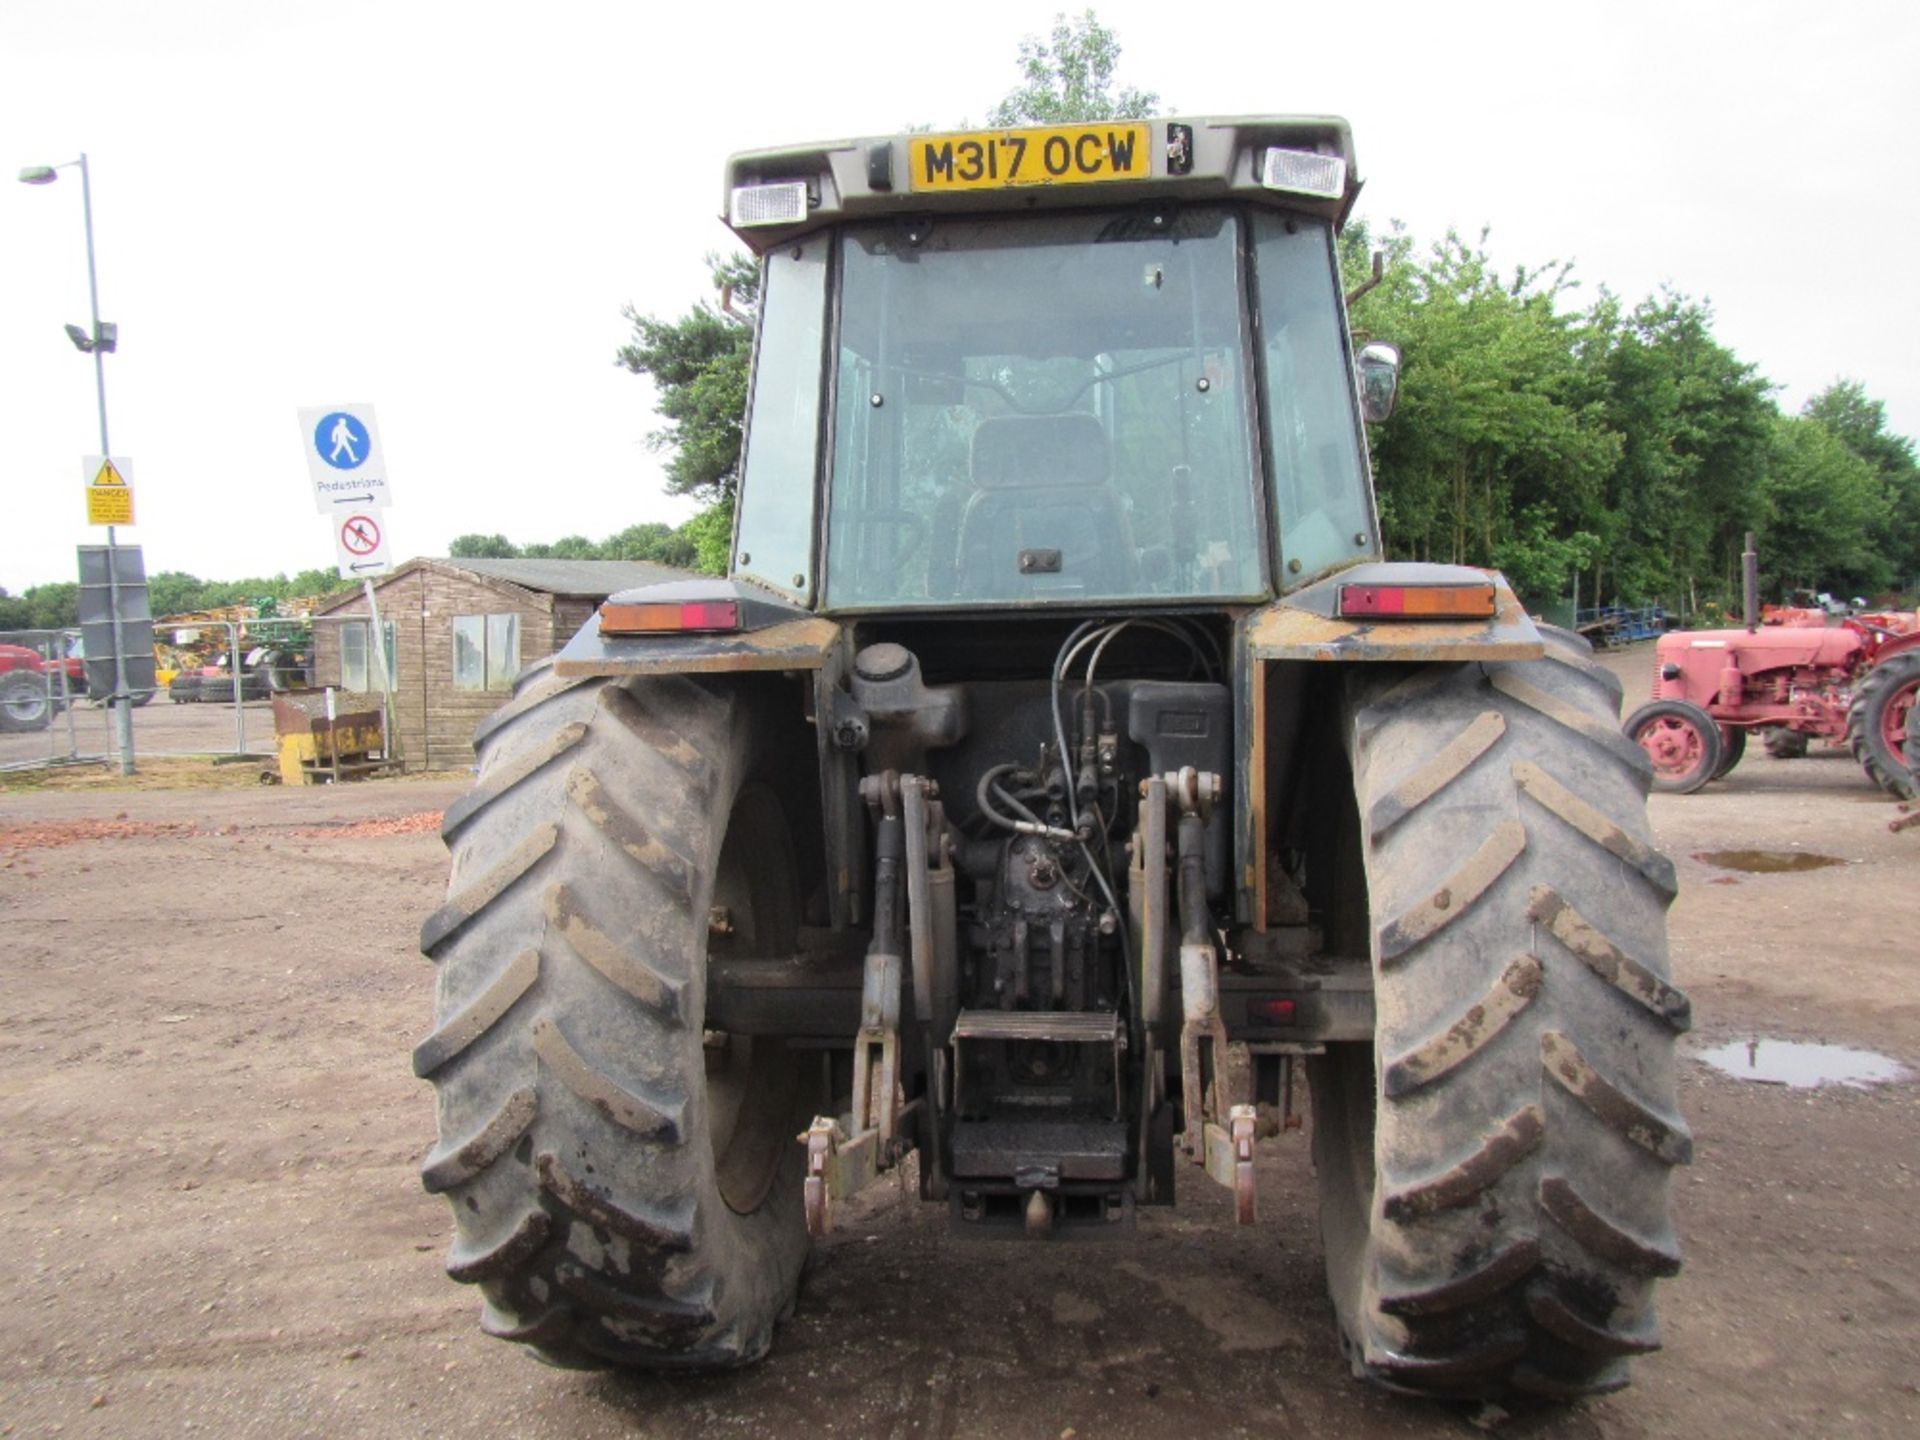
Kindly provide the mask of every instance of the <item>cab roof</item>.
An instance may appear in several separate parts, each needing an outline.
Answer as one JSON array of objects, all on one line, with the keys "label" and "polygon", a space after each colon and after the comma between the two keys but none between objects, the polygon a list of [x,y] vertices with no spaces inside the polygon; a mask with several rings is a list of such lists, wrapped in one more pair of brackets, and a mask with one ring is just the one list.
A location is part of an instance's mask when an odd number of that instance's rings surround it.
[{"label": "cab roof", "polygon": [[[1180,117],[847,139],[736,153],[727,160],[723,215],[742,242],[757,254],[836,221],[900,215],[1080,208],[1169,200],[1247,198],[1343,224],[1361,188],[1349,125],[1335,116],[1243,116],[1239,117]],[[1318,195],[1271,188],[1261,178],[1269,149],[1302,152],[1344,162],[1339,195]],[[796,202],[776,219],[743,224],[736,191],[784,185],[804,185],[804,212],[796,190],[786,192]],[[1033,163],[1040,156],[1070,160],[1075,148],[1096,160],[1090,172],[1056,182]],[[971,142],[983,148],[972,153],[976,175],[965,184],[953,184],[952,150]],[[1101,156],[1124,155],[1130,174],[1109,178],[1099,169]],[[1018,178],[984,174],[980,154],[990,152],[989,169],[1019,163]]]}]

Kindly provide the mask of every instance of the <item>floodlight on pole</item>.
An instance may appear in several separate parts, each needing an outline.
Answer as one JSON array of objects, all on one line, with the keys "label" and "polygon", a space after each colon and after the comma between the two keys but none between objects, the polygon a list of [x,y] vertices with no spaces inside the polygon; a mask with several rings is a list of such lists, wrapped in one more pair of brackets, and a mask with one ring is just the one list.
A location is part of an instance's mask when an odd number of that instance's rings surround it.
[{"label": "floodlight on pole", "polygon": [[[117,347],[117,327],[102,325],[99,312],[88,161],[84,151],[75,160],[51,166],[43,165],[24,167],[17,173],[20,183],[43,186],[58,179],[58,170],[76,165],[81,175],[91,317],[91,331],[72,325],[65,326],[70,339],[84,353],[91,353],[94,361],[101,456],[111,457],[104,380],[104,355]],[[107,553],[110,605],[114,626],[114,692],[112,702],[122,775],[135,774],[131,714],[131,694],[127,682],[121,630],[119,590],[115,566],[115,526],[107,526]]]}]

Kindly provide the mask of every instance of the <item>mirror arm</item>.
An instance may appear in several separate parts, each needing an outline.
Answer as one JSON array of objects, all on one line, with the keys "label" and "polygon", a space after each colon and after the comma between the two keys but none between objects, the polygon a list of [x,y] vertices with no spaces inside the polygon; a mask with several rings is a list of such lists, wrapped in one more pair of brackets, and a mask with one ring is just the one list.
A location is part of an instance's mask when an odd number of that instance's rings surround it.
[{"label": "mirror arm", "polygon": [[1372,257],[1372,268],[1371,277],[1357,288],[1346,295],[1345,302],[1349,309],[1358,300],[1380,284],[1384,277],[1384,251],[1374,251]]}]

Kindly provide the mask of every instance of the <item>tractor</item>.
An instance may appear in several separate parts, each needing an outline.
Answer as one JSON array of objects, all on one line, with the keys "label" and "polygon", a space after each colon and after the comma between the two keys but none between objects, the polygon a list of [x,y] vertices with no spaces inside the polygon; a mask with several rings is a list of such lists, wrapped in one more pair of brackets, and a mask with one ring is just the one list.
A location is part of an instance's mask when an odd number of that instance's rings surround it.
[{"label": "tractor", "polygon": [[1920,689],[1920,636],[1914,615],[1895,612],[1850,616],[1833,625],[1822,611],[1776,610],[1761,624],[1744,629],[1672,632],[1656,641],[1653,698],[1628,716],[1624,731],[1649,754],[1655,790],[1690,794],[1731,771],[1743,755],[1749,731],[1761,730],[1768,755],[1779,760],[1803,757],[1814,739],[1848,747],[1872,781],[1897,799],[1914,797],[1915,774],[1902,753],[1909,717]]},{"label": "tractor", "polygon": [[562,1365],[708,1371],[756,1361],[795,1304],[809,1247],[861,1187],[896,1173],[961,1232],[1044,1246],[1122,1234],[1154,1206],[1210,1204],[1227,1224],[1257,1222],[1261,1170],[1313,1168],[1335,1332],[1354,1374],[1419,1395],[1577,1397],[1623,1385],[1629,1358],[1658,1347],[1654,1286],[1680,1266],[1667,1192],[1692,1143],[1675,1103],[1675,1047],[1691,1009],[1669,974],[1665,916],[1677,883],[1647,824],[1648,757],[1619,731],[1620,688],[1577,636],[1535,625],[1498,573],[1383,559],[1364,428],[1392,407],[1400,355],[1349,331],[1336,240],[1359,190],[1349,126],[1329,116],[1131,121],[811,144],[734,155],[726,167],[726,216],[763,267],[730,573],[617,593],[479,729],[477,782],[443,817],[452,877],[420,940],[438,970],[433,1025],[412,1060],[437,1091],[439,1137],[421,1171],[456,1219],[447,1271],[482,1292],[481,1328]]}]

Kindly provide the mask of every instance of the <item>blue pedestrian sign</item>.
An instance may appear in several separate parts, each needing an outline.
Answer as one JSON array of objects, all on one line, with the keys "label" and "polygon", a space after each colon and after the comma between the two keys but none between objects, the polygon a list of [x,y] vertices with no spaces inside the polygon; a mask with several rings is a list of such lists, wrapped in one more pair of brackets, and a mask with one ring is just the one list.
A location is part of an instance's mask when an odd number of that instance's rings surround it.
[{"label": "blue pedestrian sign", "polygon": [[383,452],[372,405],[358,404],[300,408],[298,416],[317,512],[332,517],[340,517],[385,509],[392,501]]},{"label": "blue pedestrian sign", "polygon": [[363,466],[371,454],[371,440],[365,425],[351,413],[344,411],[333,411],[322,417],[314,431],[314,445],[321,459],[330,466],[342,470],[352,470]]}]

